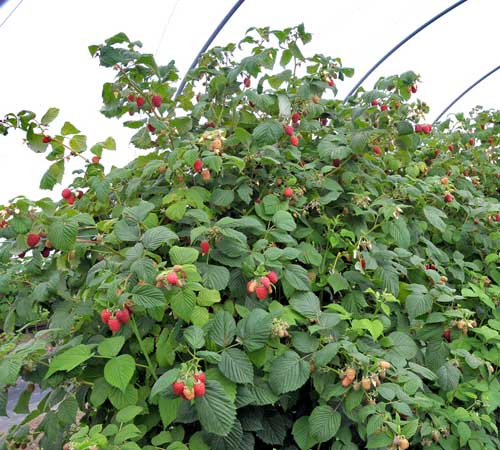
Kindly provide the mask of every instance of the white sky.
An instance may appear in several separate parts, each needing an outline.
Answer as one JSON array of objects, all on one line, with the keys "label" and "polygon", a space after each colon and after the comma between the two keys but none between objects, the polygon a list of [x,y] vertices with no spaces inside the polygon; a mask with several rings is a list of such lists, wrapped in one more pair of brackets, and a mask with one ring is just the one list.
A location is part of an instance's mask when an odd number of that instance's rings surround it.
[{"label": "white sky", "polygon": [[[60,107],[61,113],[53,128],[58,131],[65,120],[69,120],[87,136],[90,145],[111,135],[117,139],[118,151],[104,153],[103,162],[106,166],[126,164],[137,152],[128,142],[133,130],[125,130],[118,121],[107,119],[99,113],[101,86],[115,75],[112,70],[99,68],[97,60],[92,60],[87,48],[122,30],[133,40],[142,40],[145,51],[154,53],[161,64],[176,59],[181,77],[207,38],[233,4],[235,0],[88,0],[84,1],[52,0],[25,0],[0,30],[2,64],[0,72],[0,116],[28,108],[41,115],[51,106]],[[282,28],[304,23],[308,32],[313,32],[313,42],[305,47],[306,55],[318,52],[341,57],[345,66],[355,67],[355,77],[338,85],[341,99],[356,82],[382,55],[413,30],[456,0],[307,0],[246,0],[215,41],[214,45],[238,41],[250,26],[268,26]],[[429,122],[470,84],[500,63],[498,57],[500,0],[469,0],[422,32],[392,56],[363,84],[370,88],[378,77],[411,70],[421,74],[423,80],[417,95],[431,106]],[[55,193],[38,190],[39,179],[50,163],[23,146],[21,133],[14,133],[6,137],[0,137],[0,205],[20,193],[34,199],[49,195],[58,198],[62,187],[56,186]],[[486,108],[500,108],[500,70],[454,106],[453,111],[468,111],[479,103]],[[0,11],[0,23],[17,4],[19,0],[10,0]]]}]

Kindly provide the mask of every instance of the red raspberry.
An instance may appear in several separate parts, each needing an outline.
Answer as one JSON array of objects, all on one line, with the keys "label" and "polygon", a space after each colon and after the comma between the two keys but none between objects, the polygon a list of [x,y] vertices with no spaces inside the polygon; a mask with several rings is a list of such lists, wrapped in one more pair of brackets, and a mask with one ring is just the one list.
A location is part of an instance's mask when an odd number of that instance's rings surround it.
[{"label": "red raspberry", "polygon": [[389,106],[387,105],[382,105],[380,109],[381,109],[382,112],[389,110]]},{"label": "red raspberry", "polygon": [[336,84],[335,83],[333,79],[329,79],[328,84],[331,88],[332,87]]},{"label": "red raspberry", "polygon": [[91,163],[97,164],[99,163],[101,158],[99,156],[95,155],[96,156],[93,156],[91,160],[93,162]]},{"label": "red raspberry", "polygon": [[374,146],[373,148],[373,152],[378,156],[382,155],[381,154],[381,148],[378,146]]},{"label": "red raspberry", "polygon": [[500,222],[500,214],[496,214],[495,218],[496,222]]},{"label": "red raspberry", "polygon": [[444,196],[444,201],[447,203],[449,203],[453,201],[454,199],[453,195],[449,193]]},{"label": "red raspberry", "polygon": [[196,397],[200,397],[204,396],[206,391],[205,384],[201,382],[194,384],[194,393]]},{"label": "red raspberry", "polygon": [[40,241],[41,238],[39,234],[33,233],[29,233],[27,236],[27,242],[28,246],[32,248],[37,246]]},{"label": "red raspberry", "polygon": [[278,277],[276,273],[277,272],[271,271],[267,274],[267,277],[272,284],[276,284],[278,281]]},{"label": "red raspberry", "polygon": [[203,372],[201,371],[195,374],[194,375],[194,379],[199,382],[204,383],[206,382],[206,374]]},{"label": "red raspberry", "polygon": [[43,247],[45,248],[41,251],[41,255],[45,258],[47,258],[50,254],[51,249],[46,247]]},{"label": "red raspberry", "polygon": [[156,131],[156,128],[150,124],[148,124],[147,127],[150,132],[153,133]]},{"label": "red raspberry", "polygon": [[200,173],[203,167],[203,163],[201,159],[198,159],[194,162],[193,167],[194,171]]},{"label": "red raspberry", "polygon": [[293,136],[294,132],[294,128],[290,125],[286,125],[284,128],[285,133],[289,136]]},{"label": "red raspberry", "polygon": [[300,113],[297,112],[292,115],[292,122],[296,124],[297,123],[299,122],[301,117]]},{"label": "red raspberry", "polygon": [[176,285],[178,281],[178,277],[176,273],[174,272],[170,272],[167,276],[167,280],[169,284],[174,285]]},{"label": "red raspberry", "polygon": [[53,139],[49,136],[43,136],[42,141],[45,144],[47,144],[51,142],[52,140]]},{"label": "red raspberry", "polygon": [[72,203],[73,205],[75,201],[75,197],[72,193],[71,195],[67,200],[68,204],[72,205]]},{"label": "red raspberry", "polygon": [[121,327],[121,325],[120,321],[116,318],[110,318],[108,321],[108,326],[110,330],[114,333],[119,331]]},{"label": "red raspberry", "polygon": [[371,106],[377,106],[379,103],[377,99],[375,99],[371,101]]},{"label": "red raspberry", "polygon": [[108,322],[112,315],[112,312],[108,309],[103,309],[101,312],[101,319],[103,323],[108,324]]},{"label": "red raspberry", "polygon": [[200,244],[200,250],[202,255],[207,255],[210,249],[210,243],[207,241],[202,241]]},{"label": "red raspberry", "polygon": [[332,163],[334,167],[339,167],[341,162],[340,159],[334,159]]},{"label": "red raspberry", "polygon": [[266,288],[266,289],[270,287],[271,283],[270,279],[266,276],[264,276],[260,278],[260,284]]},{"label": "red raspberry", "polygon": [[162,102],[162,97],[158,95],[154,95],[153,97],[152,95],[151,101],[154,106],[158,108],[161,106]]},{"label": "red raspberry", "polygon": [[283,195],[288,198],[289,198],[293,196],[293,192],[292,188],[288,187],[286,187],[283,192]]},{"label": "red raspberry", "polygon": [[248,88],[251,86],[251,79],[247,77],[247,79],[246,77],[244,81],[244,85],[247,89]]},{"label": "red raspberry", "polygon": [[412,85],[411,87],[411,91],[414,95],[417,91],[417,85]]},{"label": "red raspberry", "polygon": [[293,146],[298,146],[299,144],[299,138],[296,136],[291,136],[290,139],[290,144]]},{"label": "red raspberry", "polygon": [[185,386],[184,382],[177,380],[172,384],[172,388],[175,395],[180,396],[182,395],[184,390]]},{"label": "red raspberry", "polygon": [[143,97],[139,97],[136,99],[136,103],[139,108],[140,108],[144,105],[145,101]]},{"label": "red raspberry", "polygon": [[448,146],[448,150],[450,151],[454,151],[454,146],[455,145],[451,144]]},{"label": "red raspberry", "polygon": [[268,295],[268,290],[266,287],[262,286],[256,288],[256,295],[259,300],[261,300],[261,301],[266,299]]},{"label": "red raspberry", "polygon": [[124,324],[129,322],[130,318],[130,313],[128,309],[127,308],[123,308],[125,309],[120,310],[116,313],[116,317],[120,322]]},{"label": "red raspberry", "polygon": [[64,199],[68,199],[72,194],[71,190],[67,188],[66,188],[62,190],[61,195]]},{"label": "red raspberry", "polygon": [[415,127],[415,132],[418,133],[419,133],[423,131],[423,126],[420,124],[416,124]]},{"label": "red raspberry", "polygon": [[135,101],[135,95],[131,94],[129,94],[127,98],[129,102],[131,102]]}]

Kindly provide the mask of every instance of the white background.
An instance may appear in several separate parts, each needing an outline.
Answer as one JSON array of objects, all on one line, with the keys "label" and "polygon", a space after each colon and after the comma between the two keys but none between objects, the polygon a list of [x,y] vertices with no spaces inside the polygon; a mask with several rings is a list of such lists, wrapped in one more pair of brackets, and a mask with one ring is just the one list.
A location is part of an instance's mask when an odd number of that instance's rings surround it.
[{"label": "white background", "polygon": [[[122,30],[133,40],[142,40],[145,51],[155,53],[160,64],[175,59],[182,76],[207,38],[233,4],[235,0],[84,0],[25,0],[0,29],[1,64],[0,77],[0,116],[23,109],[30,109],[42,115],[48,107],[55,106],[61,109],[60,118],[53,124],[56,130],[68,119],[86,135],[90,144],[112,135],[117,139],[118,151],[104,153],[103,163],[107,167],[126,164],[137,152],[128,142],[132,131],[121,127],[120,121],[107,119],[99,113],[101,86],[115,75],[113,71],[99,68],[97,60],[92,60],[87,48]],[[310,0],[247,0],[215,40],[214,45],[239,41],[250,26],[269,26],[277,29],[304,23],[308,32],[313,32],[313,42],[305,48],[306,55],[318,52],[342,58],[344,65],[356,68],[355,77],[339,85],[341,99],[362,75],[387,51],[414,29],[451,4],[453,0]],[[500,4],[499,0],[469,0],[422,32],[391,57],[364,84],[370,88],[378,77],[410,70],[420,73],[423,81],[417,95],[431,105],[430,121],[470,84],[500,63],[498,56]],[[0,205],[20,193],[36,199],[45,196],[59,197],[60,186],[53,193],[38,190],[39,181],[48,164],[43,155],[36,155],[23,145],[21,133],[13,133],[7,137],[0,137]],[[499,85],[500,70],[454,106],[453,111],[467,111],[478,103],[487,108],[498,108],[500,103]],[[17,4],[19,0],[10,0],[0,10],[0,24]]]}]

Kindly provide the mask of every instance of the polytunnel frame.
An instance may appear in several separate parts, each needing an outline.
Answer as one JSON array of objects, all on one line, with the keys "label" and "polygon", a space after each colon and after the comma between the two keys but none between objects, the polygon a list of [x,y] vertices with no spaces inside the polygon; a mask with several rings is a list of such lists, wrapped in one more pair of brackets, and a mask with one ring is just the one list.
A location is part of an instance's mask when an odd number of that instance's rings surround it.
[{"label": "polytunnel frame", "polygon": [[492,75],[498,70],[500,69],[500,64],[498,66],[491,70],[481,77],[468,87],[449,104],[438,116],[434,119],[433,124],[437,123],[442,116],[453,106],[462,98],[469,92],[478,85]]}]

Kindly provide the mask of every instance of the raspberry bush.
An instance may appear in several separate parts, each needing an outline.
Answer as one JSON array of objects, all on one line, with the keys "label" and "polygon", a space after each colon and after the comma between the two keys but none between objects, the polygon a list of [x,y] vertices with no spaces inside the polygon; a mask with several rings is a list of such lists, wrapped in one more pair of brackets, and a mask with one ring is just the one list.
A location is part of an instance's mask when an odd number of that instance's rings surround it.
[{"label": "raspberry bush", "polygon": [[[61,191],[60,200],[16,198],[2,208],[0,256],[1,319],[0,409],[4,414],[10,388],[21,376],[28,384],[15,409],[30,414],[2,438],[2,449],[13,449],[35,440],[41,449],[205,450],[264,449],[498,449],[500,337],[500,221],[499,112],[479,109],[433,126],[423,123],[428,105],[411,99],[419,83],[414,72],[379,79],[373,91],[360,91],[345,104],[335,98],[336,84],[354,73],[337,59],[322,55],[304,57],[300,46],[311,39],[301,26],[280,31],[253,28],[240,44],[215,48],[203,56],[180,97],[174,97],[177,74],[173,63],[161,66],[122,33],[89,48],[92,55],[115,72],[114,81],[104,84],[102,113],[109,118],[125,118],[123,125],[134,130],[131,142],[144,152],[124,167],[104,171],[105,150],[116,150],[112,137],[90,146],[85,136],[69,121],[58,131],[51,125],[59,111],[51,107],[42,118],[27,110],[5,116],[0,132],[24,132],[29,147],[54,162],[41,179],[41,188]],[[70,186],[60,187],[67,159],[83,160]],[[37,408],[29,412],[29,400],[35,384],[49,390]]]}]

